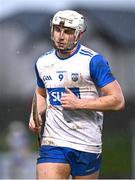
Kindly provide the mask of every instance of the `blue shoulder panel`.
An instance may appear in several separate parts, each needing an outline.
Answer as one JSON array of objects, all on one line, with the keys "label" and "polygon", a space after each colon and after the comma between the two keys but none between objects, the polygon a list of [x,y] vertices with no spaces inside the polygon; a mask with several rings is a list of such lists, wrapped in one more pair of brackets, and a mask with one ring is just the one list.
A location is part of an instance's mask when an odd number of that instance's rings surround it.
[{"label": "blue shoulder panel", "polygon": [[103,57],[101,54],[98,54],[96,55],[91,59],[89,67],[90,69],[90,75],[93,81],[97,86],[101,88],[113,81],[115,80],[115,79],[112,73],[108,63]]},{"label": "blue shoulder panel", "polygon": [[45,87],[43,82],[39,75],[37,68],[37,65],[35,63],[35,70],[37,79],[37,83],[38,87],[43,88]]}]

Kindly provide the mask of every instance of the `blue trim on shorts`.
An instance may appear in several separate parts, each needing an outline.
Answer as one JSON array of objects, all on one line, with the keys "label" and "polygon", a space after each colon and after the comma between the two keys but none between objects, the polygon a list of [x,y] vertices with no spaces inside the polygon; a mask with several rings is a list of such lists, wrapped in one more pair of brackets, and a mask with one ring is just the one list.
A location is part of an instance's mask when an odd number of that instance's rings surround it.
[{"label": "blue trim on shorts", "polygon": [[65,147],[49,146],[44,145],[40,147],[39,152],[39,156],[37,160],[37,164],[42,163],[52,162],[57,163],[66,163],[70,164],[71,170],[71,175],[74,176],[83,176],[94,173],[95,172],[101,169],[101,154],[91,153],[80,151],[70,148]]}]

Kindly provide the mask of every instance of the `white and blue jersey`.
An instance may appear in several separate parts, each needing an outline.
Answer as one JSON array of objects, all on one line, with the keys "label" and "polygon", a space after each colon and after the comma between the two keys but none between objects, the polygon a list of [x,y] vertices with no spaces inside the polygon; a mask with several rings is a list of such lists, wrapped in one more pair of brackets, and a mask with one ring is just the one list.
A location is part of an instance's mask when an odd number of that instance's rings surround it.
[{"label": "white and blue jersey", "polygon": [[61,97],[65,92],[65,87],[69,88],[78,98],[85,98],[92,99],[100,96],[100,89],[111,82],[115,80],[112,74],[107,61],[103,57],[102,55],[97,53],[90,49],[80,44],[78,44],[76,51],[71,55],[67,58],[62,59],[57,56],[57,50],[52,50],[40,57],[36,63],[37,85],[41,88],[46,88],[47,98],[46,121],[44,129],[42,144],[45,145],[50,145],[57,146],[68,147],[82,151],[87,152],[97,153],[101,153],[102,149],[102,132],[103,116],[102,112],[86,110],[71,110],[63,109],[61,105]]}]

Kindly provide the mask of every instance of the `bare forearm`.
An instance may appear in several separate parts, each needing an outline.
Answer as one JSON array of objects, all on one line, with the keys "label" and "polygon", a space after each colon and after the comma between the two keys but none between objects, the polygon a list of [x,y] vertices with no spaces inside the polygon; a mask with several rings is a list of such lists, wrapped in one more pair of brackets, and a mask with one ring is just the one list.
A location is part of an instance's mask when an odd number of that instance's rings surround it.
[{"label": "bare forearm", "polygon": [[77,109],[85,109],[97,111],[103,111],[114,110],[114,111],[123,109],[124,107],[124,100],[122,96],[121,97],[117,97],[113,96],[109,95],[111,96],[105,96],[94,99],[79,99],[77,103]]},{"label": "bare forearm", "polygon": [[[33,103],[37,102],[36,103],[36,106],[38,114],[42,115],[45,111],[46,109],[46,99],[45,94],[41,93],[40,90],[41,89],[36,89],[35,93],[33,97],[32,106],[33,107]],[[33,109],[32,107],[31,110],[31,115],[33,115]]]},{"label": "bare forearm", "polygon": [[123,94],[120,86],[118,82],[117,81],[113,81],[113,82],[107,85],[100,90],[103,92],[104,96],[91,100],[92,99],[82,99],[78,100],[80,101],[78,105],[79,108],[92,110],[99,111],[105,111],[114,110],[112,111],[122,110],[124,108],[125,104],[125,102]]},{"label": "bare forearm", "polygon": [[45,99],[46,99],[45,89],[41,88],[37,88],[34,94],[32,104],[31,112],[29,120],[29,127],[31,131],[35,132],[39,132],[41,131],[42,123],[42,115],[45,111],[46,107],[46,103]]},{"label": "bare forearm", "polygon": [[42,94],[39,94],[38,90],[36,90],[37,102],[37,109],[38,113],[42,115],[45,111],[46,109],[46,97],[41,95]]},{"label": "bare forearm", "polygon": [[104,95],[105,96],[94,98],[94,97],[87,99],[78,99],[69,89],[65,90],[68,92],[62,96],[61,101],[63,108],[72,109],[84,109],[96,111],[105,111],[114,110],[114,111],[123,109],[125,104],[123,94],[119,85],[117,82],[118,81],[115,81],[111,83],[102,88],[101,91]]}]

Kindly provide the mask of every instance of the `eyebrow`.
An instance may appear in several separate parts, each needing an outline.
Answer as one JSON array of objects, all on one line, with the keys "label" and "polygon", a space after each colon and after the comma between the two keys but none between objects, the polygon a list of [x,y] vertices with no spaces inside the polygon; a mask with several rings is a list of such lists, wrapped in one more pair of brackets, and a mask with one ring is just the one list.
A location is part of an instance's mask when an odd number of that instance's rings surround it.
[{"label": "eyebrow", "polygon": [[67,30],[67,29],[75,31],[75,29],[69,27],[58,25],[54,25],[54,27],[61,27]]}]

